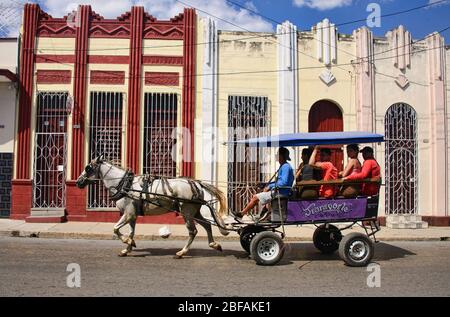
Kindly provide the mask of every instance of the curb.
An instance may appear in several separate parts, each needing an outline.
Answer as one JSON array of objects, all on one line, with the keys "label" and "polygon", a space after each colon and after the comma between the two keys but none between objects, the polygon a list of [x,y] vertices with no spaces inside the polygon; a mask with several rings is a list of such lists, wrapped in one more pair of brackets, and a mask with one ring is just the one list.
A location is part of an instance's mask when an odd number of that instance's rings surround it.
[{"label": "curb", "polygon": [[[34,238],[55,239],[76,239],[99,240],[118,240],[118,238],[112,234],[85,233],[55,232],[20,231],[18,230],[5,230],[0,232],[0,237]],[[403,237],[378,237],[377,241],[450,241],[450,237]],[[146,241],[181,240],[185,240],[189,237],[186,235],[172,235],[168,238],[163,238],[158,235],[153,235],[138,234],[134,236],[136,240]],[[291,237],[293,236],[284,238],[285,241],[312,241],[312,237]],[[236,234],[231,236],[220,236],[219,241],[239,241],[239,238]],[[206,241],[208,237],[199,235],[195,239],[202,241]]]}]

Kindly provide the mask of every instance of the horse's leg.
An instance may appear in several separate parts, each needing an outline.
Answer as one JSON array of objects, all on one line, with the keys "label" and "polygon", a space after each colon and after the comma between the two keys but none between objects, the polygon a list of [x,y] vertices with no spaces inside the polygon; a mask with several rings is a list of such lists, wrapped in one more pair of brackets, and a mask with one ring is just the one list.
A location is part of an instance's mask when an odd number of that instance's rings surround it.
[{"label": "horse's leg", "polygon": [[134,240],[135,230],[136,222],[136,218],[133,218],[129,223],[130,228],[130,232],[127,243],[131,245],[131,246],[136,248],[136,245]]},{"label": "horse's leg", "polygon": [[199,209],[196,215],[196,218],[199,220],[198,223],[200,225],[204,228],[207,234],[209,247],[219,251],[222,251],[222,248],[220,244],[214,241],[214,238],[212,232],[211,224],[208,222],[206,220],[201,214],[200,209]]},{"label": "horse's leg", "polygon": [[136,211],[136,205],[133,203],[128,203],[124,213],[124,215],[126,215],[125,221],[123,225],[129,224],[131,229],[128,238],[123,240],[122,241],[127,244],[127,248],[123,249],[120,253],[119,255],[121,256],[125,256],[129,253],[131,252],[133,247],[137,247],[134,241],[135,227],[137,218]]},{"label": "horse's leg", "polygon": [[128,216],[126,212],[125,211],[119,220],[114,226],[114,231],[113,231],[122,242],[125,243],[127,239],[125,239],[120,231],[121,228],[126,225],[129,221]]},{"label": "horse's leg", "polygon": [[186,226],[189,232],[189,238],[187,243],[181,250],[176,253],[175,257],[178,258],[182,258],[188,252],[191,245],[194,240],[197,233],[197,231],[193,217],[194,213],[192,212],[192,208],[189,208],[189,207],[185,205],[181,207],[182,214],[186,224]]}]

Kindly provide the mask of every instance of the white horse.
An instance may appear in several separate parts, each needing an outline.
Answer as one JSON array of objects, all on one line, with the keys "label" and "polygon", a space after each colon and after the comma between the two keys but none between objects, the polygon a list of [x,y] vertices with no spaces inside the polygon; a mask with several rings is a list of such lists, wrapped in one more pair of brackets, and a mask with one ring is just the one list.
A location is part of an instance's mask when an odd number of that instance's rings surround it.
[{"label": "white horse", "polygon": [[[221,245],[214,241],[210,222],[205,219],[200,212],[200,208],[205,204],[204,197],[205,191],[217,199],[220,205],[218,213],[214,208],[210,208],[213,218],[218,225],[220,232],[224,235],[230,233],[225,229],[225,224],[222,217],[227,214],[226,199],[223,193],[212,185],[188,178],[173,178],[167,179],[163,178],[146,181],[145,176],[135,176],[130,172],[115,166],[111,162],[105,161],[101,155],[90,162],[77,180],[77,187],[82,188],[98,180],[102,180],[105,187],[109,192],[111,199],[115,201],[117,207],[120,211],[121,217],[114,227],[114,233],[128,246],[118,254],[125,257],[136,245],[134,239],[137,214],[154,215],[161,214],[176,210],[180,212],[184,219],[189,233],[189,238],[187,243],[181,250],[176,253],[176,257],[180,258],[187,253],[197,233],[195,219],[207,232],[209,246],[215,250],[222,251]],[[123,237],[120,229],[127,224],[131,227],[128,238]]]}]

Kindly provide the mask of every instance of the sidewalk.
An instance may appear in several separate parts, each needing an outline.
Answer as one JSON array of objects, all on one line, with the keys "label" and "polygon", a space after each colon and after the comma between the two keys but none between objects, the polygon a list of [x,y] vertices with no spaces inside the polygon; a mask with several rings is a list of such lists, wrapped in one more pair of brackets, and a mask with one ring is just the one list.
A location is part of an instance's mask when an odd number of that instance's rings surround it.
[{"label": "sidewalk", "polygon": [[[25,237],[53,238],[68,239],[115,239],[113,232],[113,223],[95,222],[80,222],[54,223],[28,223],[20,220],[0,219],[0,236]],[[376,234],[377,239],[381,241],[431,241],[450,240],[450,227],[430,227],[426,229],[390,229],[386,227],[381,227],[381,231]],[[159,229],[164,226],[168,227],[171,233],[169,240],[185,240],[188,236],[188,232],[184,225],[144,224],[137,224],[135,238],[138,240],[162,240],[158,233]],[[293,226],[286,226],[286,240],[295,241],[311,241],[313,233],[316,228],[312,225],[305,225],[301,227]],[[228,240],[238,240],[239,236],[235,232],[231,232],[228,236],[222,236],[214,226],[213,231],[214,235],[219,241]],[[206,233],[201,226],[197,226],[198,230],[197,239],[206,239]],[[356,226],[352,229],[346,230],[344,234],[354,231],[365,232],[362,228]],[[130,227],[126,226],[122,229],[122,233],[127,234]]]}]

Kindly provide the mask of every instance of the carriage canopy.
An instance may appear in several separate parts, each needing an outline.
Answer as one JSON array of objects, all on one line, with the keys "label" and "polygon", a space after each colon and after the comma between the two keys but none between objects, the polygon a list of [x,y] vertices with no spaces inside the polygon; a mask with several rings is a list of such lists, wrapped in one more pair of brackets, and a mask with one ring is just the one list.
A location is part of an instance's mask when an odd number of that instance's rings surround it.
[{"label": "carriage canopy", "polygon": [[228,144],[244,144],[249,146],[260,147],[302,146],[321,145],[335,145],[359,143],[376,143],[385,141],[383,135],[365,132],[352,131],[350,132],[321,132],[301,133],[285,134],[240,140],[232,142],[228,142]]}]

